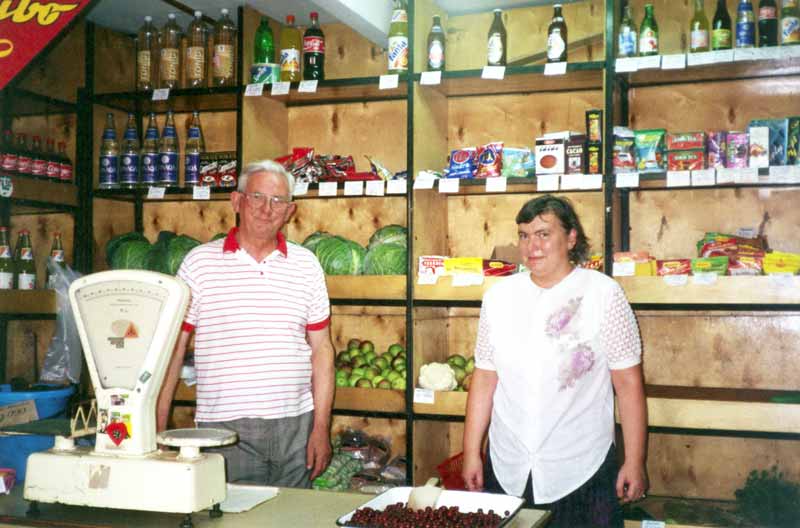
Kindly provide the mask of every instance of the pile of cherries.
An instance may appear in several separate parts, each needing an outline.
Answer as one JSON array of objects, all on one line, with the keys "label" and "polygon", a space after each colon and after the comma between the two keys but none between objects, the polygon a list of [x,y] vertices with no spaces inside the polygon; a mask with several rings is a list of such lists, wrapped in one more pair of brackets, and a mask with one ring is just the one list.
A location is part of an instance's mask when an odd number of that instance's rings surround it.
[{"label": "pile of cherries", "polygon": [[[504,519],[491,510],[485,513],[479,508],[477,512],[463,513],[456,506],[435,508],[428,507],[423,510],[414,511],[401,502],[387,506],[383,511],[367,507],[358,509],[354,514],[348,524],[354,526],[369,528],[471,528],[498,527]],[[505,517],[509,516],[511,512],[505,511]]]}]

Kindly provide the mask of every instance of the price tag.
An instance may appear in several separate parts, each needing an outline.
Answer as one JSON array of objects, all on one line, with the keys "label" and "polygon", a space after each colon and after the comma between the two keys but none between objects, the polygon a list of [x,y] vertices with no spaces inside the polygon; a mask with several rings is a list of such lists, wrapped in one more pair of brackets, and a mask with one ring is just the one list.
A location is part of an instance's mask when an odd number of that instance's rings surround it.
[{"label": "price tag", "polygon": [[691,53],[687,54],[687,64],[690,66],[697,66],[711,64],[714,58],[713,52],[700,52],[698,53]]},{"label": "price tag", "polygon": [[713,186],[716,184],[715,175],[715,169],[705,169],[703,170],[695,170],[691,171],[691,186]]},{"label": "price tag", "polygon": [[582,180],[581,187],[582,190],[593,190],[602,189],[603,181],[603,174],[586,174]]},{"label": "price tag", "polygon": [[780,46],[780,54],[781,58],[786,59],[800,57],[800,46],[794,45],[787,46]]},{"label": "price tag", "polygon": [[441,71],[426,71],[421,73],[420,82],[421,85],[439,85],[441,82]]},{"label": "price tag", "polygon": [[687,187],[691,185],[691,175],[690,171],[667,171],[667,187]]},{"label": "price tag", "polygon": [[166,188],[162,187],[151,186],[148,188],[147,199],[163,199],[165,195]]},{"label": "price tag", "polygon": [[628,173],[620,173],[616,175],[616,188],[634,188],[639,187],[639,172],[630,172]]},{"label": "price tag", "polygon": [[695,285],[712,285],[716,283],[718,275],[712,272],[695,272],[692,276],[692,283]]},{"label": "price tag", "polygon": [[289,82],[276,82],[271,85],[271,96],[288,95],[289,93],[291,83]]},{"label": "price tag", "polygon": [[567,68],[567,61],[552,63],[546,63],[544,70],[544,75],[562,75],[566,74]]},{"label": "price tag", "polygon": [[296,182],[294,187],[293,196],[303,196],[307,194],[308,190],[308,182]]},{"label": "price tag", "polygon": [[635,275],[635,262],[631,261],[626,261],[622,262],[614,262],[613,264],[612,273],[614,277],[622,276],[622,277]]},{"label": "price tag", "polygon": [[482,274],[470,273],[458,273],[452,276],[451,285],[454,287],[461,287],[478,286],[484,283],[484,277]]},{"label": "price tag", "polygon": [[337,186],[337,182],[319,182],[319,188],[318,195],[322,197],[333,197],[337,196],[338,189]]},{"label": "price tag", "polygon": [[637,62],[639,70],[648,69],[656,69],[660,68],[661,64],[661,55],[655,55],[653,56],[639,57]]},{"label": "price tag", "polygon": [[678,275],[665,275],[662,277],[664,283],[668,286],[676,287],[685,286],[688,282],[688,275],[684,274]]},{"label": "price tag", "polygon": [[749,227],[747,228],[738,228],[736,232],[736,237],[747,238],[755,238],[757,235],[757,231],[755,228]]},{"label": "price tag", "polygon": [[794,276],[790,273],[772,273],[768,275],[771,285],[780,289],[780,290],[784,290],[795,286],[794,281]]},{"label": "price tag", "polygon": [[485,179],[485,191],[490,192],[499,193],[506,192],[507,188],[507,177],[490,177]]},{"label": "price tag", "polygon": [[263,94],[264,83],[251,83],[246,86],[245,96],[262,96]]},{"label": "price tag", "polygon": [[433,189],[435,180],[434,178],[424,177],[418,177],[414,180],[413,187],[416,190],[424,190]]},{"label": "price tag", "polygon": [[420,285],[435,285],[438,281],[438,275],[431,273],[426,273],[418,275],[417,284]]},{"label": "price tag", "polygon": [[769,181],[775,183],[800,183],[800,166],[771,166],[769,169]]},{"label": "price tag", "polygon": [[759,172],[757,168],[741,168],[737,169],[727,169],[733,171],[733,179],[734,183],[739,184],[755,184],[759,183]]},{"label": "price tag", "polygon": [[734,53],[733,61],[749,61],[757,59],[757,52],[758,48],[737,48]]},{"label": "price tag", "polygon": [[671,54],[662,56],[661,68],[665,70],[686,69],[686,54]]},{"label": "price tag", "polygon": [[536,179],[537,181],[537,192],[555,191],[559,191],[559,175],[537,175]]},{"label": "price tag", "polygon": [[483,67],[481,78],[483,79],[500,80],[504,79],[505,70],[505,66],[491,66],[487,65]]},{"label": "price tag", "polygon": [[210,200],[211,193],[211,189],[209,186],[201,185],[203,186],[197,185],[193,187],[192,195],[194,200]]},{"label": "price tag", "polygon": [[712,54],[711,59],[711,63],[725,63],[733,61],[733,50],[718,50],[710,52]]},{"label": "price tag", "polygon": [[365,195],[370,196],[384,196],[385,192],[386,182],[383,180],[369,180],[366,183]]},{"label": "price tag", "polygon": [[438,188],[440,193],[458,193],[459,189],[460,179],[458,178],[440,178],[439,181],[439,186]]},{"label": "price tag", "polygon": [[716,177],[717,185],[730,184],[735,183],[735,177],[736,169],[718,168],[716,171]]},{"label": "price tag", "polygon": [[623,58],[617,58],[615,62],[615,68],[617,73],[623,73],[636,72],[638,69],[638,58],[634,57],[627,57]]},{"label": "price tag", "polygon": [[565,174],[561,176],[561,190],[574,190],[581,189],[585,175],[581,174]]},{"label": "price tag", "polygon": [[13,182],[10,176],[2,176],[0,179],[0,197],[8,198],[12,196],[13,192]]},{"label": "price tag", "polygon": [[346,181],[344,184],[344,196],[362,196],[364,193],[364,181]]},{"label": "price tag", "polygon": [[780,58],[780,47],[775,46],[773,47],[753,48],[754,56],[754,60],[775,60]]},{"label": "price tag", "polygon": [[398,179],[396,180],[389,180],[387,183],[387,194],[407,194],[407,181],[404,179]]},{"label": "price tag", "polygon": [[300,82],[298,88],[298,93],[316,93],[318,86],[318,80],[314,79],[315,80],[305,80]]},{"label": "price tag", "polygon": [[379,89],[381,90],[394,89],[398,88],[399,80],[399,74],[387,74],[385,75],[381,75],[379,79]]},{"label": "price tag", "polygon": [[414,388],[413,403],[428,404],[435,404],[435,393],[433,390],[420,388]]},{"label": "price tag", "polygon": [[168,99],[170,90],[169,88],[162,88],[158,89],[154,89],[152,95],[152,101],[165,101]]},{"label": "price tag", "polygon": [[666,523],[662,521],[652,520],[642,520],[641,528],[666,528]]}]

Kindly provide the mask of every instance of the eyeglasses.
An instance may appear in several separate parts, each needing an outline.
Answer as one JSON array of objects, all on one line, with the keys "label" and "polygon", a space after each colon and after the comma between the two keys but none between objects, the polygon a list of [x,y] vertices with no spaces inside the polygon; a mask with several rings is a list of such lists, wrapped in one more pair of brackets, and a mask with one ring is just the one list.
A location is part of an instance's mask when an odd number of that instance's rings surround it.
[{"label": "eyeglasses", "polygon": [[269,203],[270,208],[280,211],[285,210],[290,205],[291,201],[290,199],[284,197],[267,195],[257,192],[247,193],[249,192],[242,192],[242,193],[254,207],[260,208]]}]

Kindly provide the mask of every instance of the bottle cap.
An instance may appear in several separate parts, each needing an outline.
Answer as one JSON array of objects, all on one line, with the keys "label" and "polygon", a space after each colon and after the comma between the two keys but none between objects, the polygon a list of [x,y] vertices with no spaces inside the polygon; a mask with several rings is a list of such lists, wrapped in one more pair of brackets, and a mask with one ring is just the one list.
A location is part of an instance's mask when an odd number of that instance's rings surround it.
[{"label": "bottle cap", "polygon": [[223,16],[229,15],[228,14],[229,12],[227,8],[222,8],[220,11]]},{"label": "bottle cap", "polygon": [[497,8],[492,11],[495,13],[501,13],[503,9]]},{"label": "bottle cap", "polygon": [[311,19],[315,19],[318,18],[318,12],[314,11],[310,12],[310,17]]},{"label": "bottle cap", "polygon": [[41,139],[42,138],[38,135],[33,135],[32,138],[34,142],[39,142]]},{"label": "bottle cap", "polygon": [[173,20],[177,17],[176,16],[174,13],[169,13],[168,15],[168,19]]},{"label": "bottle cap", "polygon": [[287,24],[292,25],[294,25],[295,21],[295,19],[294,15],[290,15],[292,14],[286,16],[286,20]]},{"label": "bottle cap", "polygon": [[198,19],[202,18],[202,11],[197,10],[195,11],[194,12],[194,17]]},{"label": "bottle cap", "polygon": [[152,16],[148,15],[147,14],[144,18],[145,22],[149,23],[152,22]]}]

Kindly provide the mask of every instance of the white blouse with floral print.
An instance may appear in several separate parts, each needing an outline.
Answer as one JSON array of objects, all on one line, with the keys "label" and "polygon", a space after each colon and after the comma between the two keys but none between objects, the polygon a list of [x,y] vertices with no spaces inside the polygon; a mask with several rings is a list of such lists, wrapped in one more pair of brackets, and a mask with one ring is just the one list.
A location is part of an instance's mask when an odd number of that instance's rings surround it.
[{"label": "white blouse with floral print", "polygon": [[489,437],[493,468],[500,484],[508,493],[521,496],[531,473],[535,503],[549,503],[562,498],[585,483],[600,467],[614,438],[614,404],[610,369],[626,369],[641,362],[641,343],[636,320],[620,286],[614,280],[599,272],[576,268],[558,284],[548,289],[537,287],[526,272],[517,274],[497,284],[484,294],[475,353],[476,368],[497,371],[498,382],[494,395]]}]

